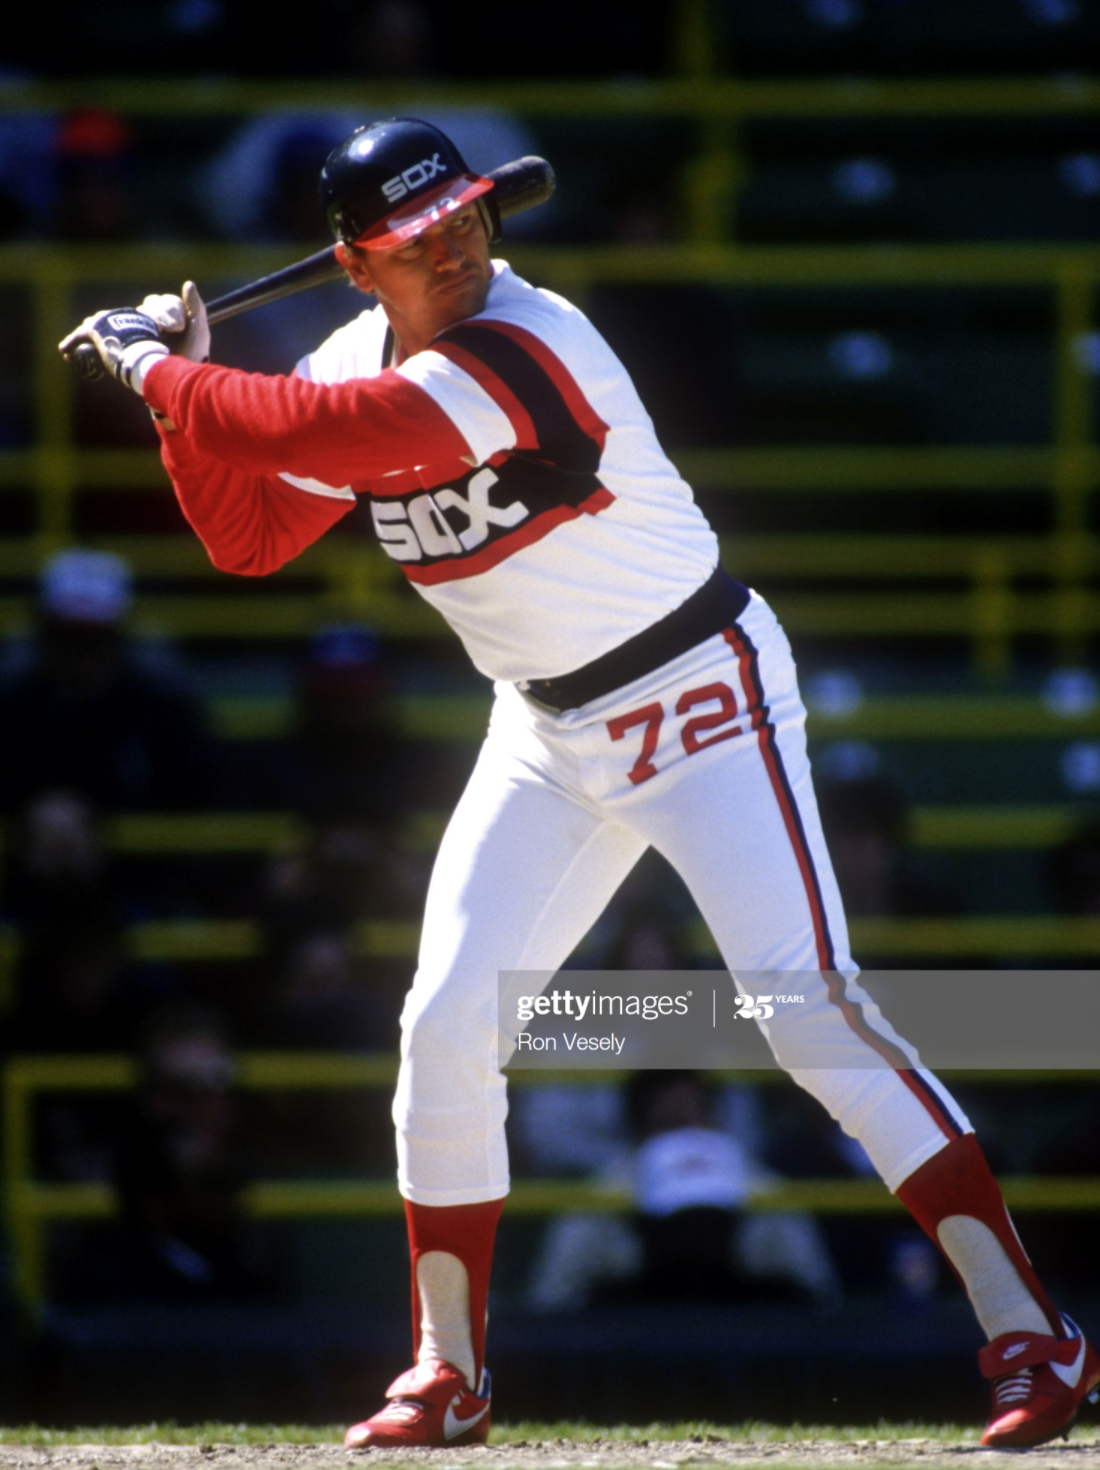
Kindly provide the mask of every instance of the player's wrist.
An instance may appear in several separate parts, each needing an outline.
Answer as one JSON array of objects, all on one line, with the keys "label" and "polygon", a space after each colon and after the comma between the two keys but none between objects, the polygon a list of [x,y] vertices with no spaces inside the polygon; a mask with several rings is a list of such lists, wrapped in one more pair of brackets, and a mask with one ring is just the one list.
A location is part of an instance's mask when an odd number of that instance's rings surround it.
[{"label": "player's wrist", "polygon": [[117,357],[116,377],[140,397],[146,373],[158,362],[171,354],[166,344],[158,341],[143,340],[124,347]]}]

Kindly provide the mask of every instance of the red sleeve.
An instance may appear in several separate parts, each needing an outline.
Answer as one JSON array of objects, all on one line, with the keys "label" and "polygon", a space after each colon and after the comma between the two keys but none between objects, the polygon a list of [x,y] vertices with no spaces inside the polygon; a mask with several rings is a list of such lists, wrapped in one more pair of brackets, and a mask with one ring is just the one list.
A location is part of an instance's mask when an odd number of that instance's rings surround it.
[{"label": "red sleeve", "polygon": [[265,575],[280,567],[312,543],[354,506],[354,500],[325,496],[298,489],[275,477],[251,475],[232,467],[195,448],[181,433],[162,433],[162,459],[170,475],[183,513],[205,546],[214,565],[224,571],[247,575]]},{"label": "red sleeve", "polygon": [[393,371],[334,384],[316,384],[296,377],[264,376],[168,356],[151,368],[143,383],[143,396],[154,409],[167,416],[192,446],[228,466],[253,474],[276,475],[285,472],[337,486],[470,455],[470,447],[454,423],[425,391]]}]

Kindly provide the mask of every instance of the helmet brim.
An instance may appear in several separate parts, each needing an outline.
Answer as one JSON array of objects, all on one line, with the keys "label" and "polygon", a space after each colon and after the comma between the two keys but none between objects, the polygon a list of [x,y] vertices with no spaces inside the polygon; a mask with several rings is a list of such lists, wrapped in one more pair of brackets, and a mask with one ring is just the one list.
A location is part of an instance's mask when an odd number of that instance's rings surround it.
[{"label": "helmet brim", "polygon": [[390,249],[411,239],[493,188],[493,180],[467,172],[452,179],[404,203],[352,242],[357,247],[373,250]]}]

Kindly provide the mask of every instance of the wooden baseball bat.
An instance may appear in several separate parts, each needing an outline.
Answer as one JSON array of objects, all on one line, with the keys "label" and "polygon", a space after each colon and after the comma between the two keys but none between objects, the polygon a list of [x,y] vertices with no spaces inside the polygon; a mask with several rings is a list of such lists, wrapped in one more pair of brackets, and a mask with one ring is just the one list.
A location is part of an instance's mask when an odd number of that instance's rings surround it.
[{"label": "wooden baseball bat", "polygon": [[[335,255],[336,246],[332,245],[298,262],[248,284],[207,304],[207,316],[211,326],[233,316],[344,275]],[[554,192],[556,180],[552,165],[538,156],[526,156],[495,169],[485,176],[494,182],[494,195],[501,218],[506,218],[546,202]],[[75,348],[71,359],[80,375],[88,379],[98,378],[104,371],[99,355],[89,342]]]}]

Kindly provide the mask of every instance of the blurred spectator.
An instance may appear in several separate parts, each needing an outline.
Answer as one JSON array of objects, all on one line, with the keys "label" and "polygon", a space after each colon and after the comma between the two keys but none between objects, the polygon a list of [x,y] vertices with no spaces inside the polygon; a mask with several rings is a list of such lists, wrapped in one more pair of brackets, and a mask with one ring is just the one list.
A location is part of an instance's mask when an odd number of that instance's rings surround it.
[{"label": "blurred spectator", "polygon": [[634,1074],[625,1094],[633,1145],[598,1175],[603,1186],[628,1188],[635,1203],[632,1215],[621,1218],[577,1214],[558,1217],[548,1228],[531,1277],[528,1297],[535,1308],[546,1311],[578,1310],[593,1301],[828,1300],[839,1292],[839,1279],[817,1227],[808,1216],[751,1212],[746,1209],[750,1195],[778,1177],[765,1169],[744,1144],[715,1125],[712,1093],[696,1072],[650,1071]]},{"label": "blurred spectator", "polygon": [[318,931],[307,935],[291,947],[284,960],[275,993],[271,1019],[274,1042],[305,1049],[378,1050],[393,1040],[385,1023],[395,1018],[378,1014],[377,1000],[365,984],[355,982],[356,959],[346,938],[342,933]]},{"label": "blurred spectator", "polygon": [[45,226],[49,216],[53,182],[50,157],[57,126],[56,119],[47,113],[13,112],[0,117],[0,238],[7,239],[37,232]]},{"label": "blurred spectator", "polygon": [[380,851],[367,832],[351,824],[345,827],[323,826],[316,829],[304,851],[277,855],[267,872],[264,893],[264,919],[270,937],[280,947],[286,947],[307,933],[348,930],[371,909],[374,896],[373,878]]},{"label": "blurred spectator", "polygon": [[393,888],[389,846],[363,827],[331,825],[317,829],[306,852],[275,858],[268,871],[260,905],[265,938],[261,983],[258,988],[256,1026],[265,1044],[340,1049],[388,1049],[396,1043],[400,992],[408,982],[407,966],[392,977],[384,966],[361,956],[358,927],[366,915],[393,915]]},{"label": "blurred spectator", "polygon": [[886,778],[875,775],[819,781],[817,789],[821,819],[837,880],[848,916],[881,915],[912,916],[955,913],[959,906],[952,896],[938,889],[916,870],[908,846],[908,814],[904,798]]},{"label": "blurred spectator", "polygon": [[123,938],[117,899],[109,880],[107,858],[95,816],[87,801],[69,792],[55,791],[32,800],[22,814],[9,855],[5,904],[19,931],[20,951],[16,969],[16,1005],[10,1041],[13,1047],[29,1051],[113,1049],[125,1043],[132,1018],[128,1013]]},{"label": "blurred spectator", "polygon": [[847,913],[855,916],[912,912],[904,863],[904,846],[906,835],[906,813],[903,799],[893,786],[878,776],[869,776],[846,781],[822,781],[818,787],[818,802],[829,851]]},{"label": "blurred spectator", "polygon": [[402,827],[416,789],[413,753],[394,728],[389,704],[390,676],[385,654],[373,630],[362,625],[337,625],[320,630],[311,641],[300,673],[295,734],[271,778],[275,805],[294,808],[315,830],[315,839],[306,855],[278,860],[273,871],[273,890],[288,922],[300,928],[308,911],[308,926],[343,927],[367,915],[418,914],[425,876],[403,842]]},{"label": "blurred spectator", "polygon": [[[915,918],[958,914],[961,906],[954,894],[931,881],[920,869],[909,846],[909,814],[904,798],[889,780],[879,775],[857,775],[849,779],[834,777],[817,781],[817,793],[821,822],[848,919],[867,917]],[[859,953],[864,969],[903,970],[913,968],[913,955],[885,950],[871,951],[865,943]],[[972,968],[981,963],[974,955],[937,955],[937,968]],[[889,1019],[893,1019],[889,982],[871,986],[872,994]]]},{"label": "blurred spectator", "polygon": [[45,567],[40,580],[36,636],[25,656],[0,684],[0,809],[11,813],[36,793],[64,787],[105,810],[219,806],[231,795],[222,761],[203,729],[198,705],[163,668],[154,668],[126,632],[125,621],[131,602],[131,575],[125,561],[107,553],[73,549],[56,555]]},{"label": "blurred spectator", "polygon": [[416,78],[433,74],[436,42],[436,30],[430,7],[419,0],[377,0],[365,12],[350,36],[353,55],[366,74],[375,76]]},{"label": "blurred spectator", "polygon": [[371,629],[363,625],[337,625],[321,629],[312,639],[301,669],[296,731],[287,780],[295,784],[288,793],[291,804],[313,823],[363,824],[375,830],[391,828],[401,814],[404,789],[402,765],[405,747],[391,726],[386,700],[390,690],[389,671],[380,641]]},{"label": "blurred spectator", "polygon": [[374,985],[370,964],[356,953],[353,933],[321,929],[305,933],[275,955],[273,992],[266,1002],[261,1031],[267,1044],[292,1048],[376,1051],[392,1049],[397,1042],[399,1006],[396,995],[388,996],[385,987]]},{"label": "blurred spectator", "polygon": [[267,207],[272,237],[312,244],[325,238],[327,223],[318,194],[318,177],[325,158],[332,147],[331,132],[317,125],[306,124],[286,134],[279,142],[273,160],[273,192]]},{"label": "blurred spectator", "polygon": [[269,1044],[294,1044],[308,1034],[309,1045],[354,1048],[389,1047],[396,1041],[397,990],[408,982],[407,965],[391,974],[389,963],[364,959],[358,937],[361,921],[419,915],[426,878],[422,859],[411,852],[402,833],[413,784],[407,744],[395,735],[388,710],[389,672],[378,638],[365,626],[341,625],[322,629],[311,642],[300,672],[297,729],[270,778],[274,803],[298,811],[312,832],[304,850],[277,855],[267,868],[258,902],[266,939],[257,991],[257,1024]]},{"label": "blurred spectator", "polygon": [[113,1050],[132,1044],[150,1008],[162,1002],[178,983],[171,969],[130,959],[126,950],[124,922],[132,916],[132,903],[105,845],[98,813],[82,796],[58,789],[31,799],[12,827],[7,854],[5,881],[5,917],[15,925],[18,939],[10,1045],[24,1051],[68,1051]]},{"label": "blurred spectator", "polygon": [[0,118],[0,238],[47,233],[60,239],[81,242],[112,242],[129,238],[134,232],[135,150],[132,129],[119,112],[105,107],[80,107],[60,115],[41,112],[12,113]]},{"label": "blurred spectator", "polygon": [[115,1253],[107,1263],[105,1284],[111,1295],[182,1299],[253,1296],[272,1283],[257,1231],[244,1219],[240,1194],[248,1174],[243,1153],[239,1104],[233,1090],[234,1063],[218,1013],[192,1006],[169,1008],[156,1017],[146,1035],[142,1056],[142,1084],[119,1149],[116,1180],[123,1216]]},{"label": "blurred spectator", "polygon": [[122,241],[133,236],[135,223],[133,134],[129,126],[117,112],[104,108],[83,108],[72,111],[62,119],[52,142],[56,183],[53,205],[53,233],[60,239],[85,243]]},{"label": "blurred spectator", "polygon": [[327,223],[318,195],[318,177],[327,154],[359,124],[348,115],[335,114],[275,115],[253,117],[237,128],[221,151],[201,170],[197,180],[198,203],[216,233],[228,238],[256,240],[289,240],[321,246],[328,237]]},{"label": "blurred spectator", "polygon": [[588,1083],[582,1087],[566,1082],[541,1082],[515,1090],[509,1100],[508,1139],[513,1172],[545,1176],[583,1177],[616,1165],[628,1146],[623,1089],[615,1083]]}]

